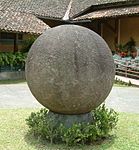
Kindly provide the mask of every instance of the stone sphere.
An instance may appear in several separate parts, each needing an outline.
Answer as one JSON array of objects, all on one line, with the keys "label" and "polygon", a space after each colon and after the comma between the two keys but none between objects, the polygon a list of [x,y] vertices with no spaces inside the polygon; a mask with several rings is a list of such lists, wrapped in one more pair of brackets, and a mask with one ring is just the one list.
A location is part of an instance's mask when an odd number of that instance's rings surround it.
[{"label": "stone sphere", "polygon": [[108,46],[104,40],[97,34],[91,30],[84,27],[79,26],[75,25],[62,25],[57,27],[49,29],[44,33],[35,41],[30,50],[28,56],[26,64],[26,77],[28,85],[32,93],[39,102],[53,112],[64,114],[83,114],[89,112],[94,109],[102,103],[106,98],[111,90],[113,84],[114,78],[114,64],[111,52]]}]

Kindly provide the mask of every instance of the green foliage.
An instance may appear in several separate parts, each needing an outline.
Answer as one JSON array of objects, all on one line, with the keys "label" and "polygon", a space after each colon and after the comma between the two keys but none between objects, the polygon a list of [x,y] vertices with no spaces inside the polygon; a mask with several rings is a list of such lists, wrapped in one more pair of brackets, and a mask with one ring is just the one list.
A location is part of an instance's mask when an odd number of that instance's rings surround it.
[{"label": "green foliage", "polygon": [[134,40],[131,36],[130,41],[128,41],[125,45],[125,47],[128,49],[126,50],[134,51],[136,44],[135,40]]},{"label": "green foliage", "polygon": [[128,83],[127,83],[121,80],[116,78],[115,80],[115,84],[127,86],[133,86],[130,80]]},{"label": "green foliage", "polygon": [[18,52],[13,55],[16,55],[12,57],[15,57],[15,62],[14,66],[25,66],[26,59],[27,57],[27,53],[24,53]]},{"label": "green foliage", "polygon": [[130,80],[129,79],[128,86],[132,86],[132,84]]},{"label": "green foliage", "polygon": [[32,133],[36,136],[43,138],[50,141],[52,143],[59,142],[63,142],[67,144],[68,145],[75,145],[82,144],[82,145],[91,143],[107,137],[109,136],[109,132],[114,128],[115,128],[118,120],[118,114],[112,109],[107,109],[104,104],[103,105],[92,111],[93,122],[91,123],[87,123],[73,124],[70,128],[66,128],[63,124],[58,125],[56,121],[52,120],[48,121],[46,121],[47,115],[47,109],[45,108],[40,110],[39,112],[33,113],[26,119],[27,125],[28,123],[30,133]]},{"label": "green foliage", "polygon": [[0,53],[0,67],[15,67],[20,66],[21,67],[25,67],[25,62],[27,57],[27,53],[17,52],[15,53]]},{"label": "green foliage", "polygon": [[108,110],[110,109],[106,108],[104,104],[100,107],[99,107],[93,111],[93,116],[95,124],[96,122],[95,126],[97,126],[99,130],[100,133],[99,134],[103,137],[104,135],[104,137],[108,135],[109,131],[113,129],[113,127],[115,127],[118,120],[118,117],[116,112],[112,109]]},{"label": "green foliage", "polygon": [[85,123],[82,123],[78,124],[73,124],[72,127],[69,128],[65,128],[63,125],[63,135],[61,137],[63,142],[64,142],[68,145],[73,145],[82,144],[82,145],[91,143],[92,142],[100,139],[101,138],[97,135],[99,135],[99,131],[97,127],[98,126],[92,125],[94,124]]},{"label": "green foliage", "polygon": [[116,48],[119,52],[130,51],[132,52],[135,51],[136,42],[135,41],[131,36],[130,40],[131,41],[129,41],[125,44],[116,44],[115,46]]},{"label": "green foliage", "polygon": [[38,134],[42,135],[43,133],[43,126],[45,123],[45,116],[47,115],[47,111],[49,110],[45,109],[41,109],[40,111],[36,113],[32,112],[28,119],[26,119],[27,123],[29,127],[30,129],[31,127],[31,131],[35,134],[37,134],[40,135]]},{"label": "green foliage", "polygon": [[115,46],[118,51],[121,52],[125,51],[126,49],[126,45],[118,44],[115,45]]},{"label": "green foliage", "polygon": [[36,37],[32,37],[28,39],[23,42],[24,48],[24,52],[28,52],[34,42],[37,38]]}]

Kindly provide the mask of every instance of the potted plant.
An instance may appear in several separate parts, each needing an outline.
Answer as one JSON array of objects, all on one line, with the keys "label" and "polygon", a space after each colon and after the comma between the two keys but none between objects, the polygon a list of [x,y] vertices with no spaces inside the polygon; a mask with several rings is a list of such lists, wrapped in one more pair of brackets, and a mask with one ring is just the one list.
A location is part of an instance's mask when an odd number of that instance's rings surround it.
[{"label": "potted plant", "polygon": [[116,44],[116,48],[118,52],[118,55],[122,57],[126,57],[127,55],[126,50],[126,46],[121,44]]}]

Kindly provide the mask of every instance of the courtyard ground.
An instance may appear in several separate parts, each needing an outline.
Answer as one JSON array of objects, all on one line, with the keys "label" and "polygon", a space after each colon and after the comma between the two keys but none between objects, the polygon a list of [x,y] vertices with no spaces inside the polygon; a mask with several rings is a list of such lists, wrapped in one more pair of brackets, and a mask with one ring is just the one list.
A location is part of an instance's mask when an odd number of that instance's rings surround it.
[{"label": "courtyard ground", "polygon": [[0,87],[0,138],[1,136],[0,143],[0,150],[21,150],[19,149],[26,150],[138,150],[139,148],[139,109],[139,88],[129,87],[113,87],[112,91],[106,100],[106,106],[114,109],[119,112],[128,112],[126,113],[119,113],[119,119],[118,124],[116,130],[113,130],[111,134],[114,135],[109,139],[105,140],[100,144],[94,144],[85,146],[69,147],[65,145],[61,144],[52,145],[48,142],[37,139],[28,134],[28,128],[25,119],[29,116],[31,112],[39,111],[39,108],[44,107],[38,103],[32,95],[26,83],[22,84],[1,84]]},{"label": "courtyard ground", "polygon": [[[4,109],[19,108],[39,108],[43,107],[42,105],[37,102],[37,101],[32,95],[26,83],[21,83],[23,84],[1,84],[0,87],[0,109]],[[107,107],[112,108],[114,108],[115,111],[122,112],[139,113],[139,88],[129,87],[113,87],[111,92],[107,98],[105,102]]]}]

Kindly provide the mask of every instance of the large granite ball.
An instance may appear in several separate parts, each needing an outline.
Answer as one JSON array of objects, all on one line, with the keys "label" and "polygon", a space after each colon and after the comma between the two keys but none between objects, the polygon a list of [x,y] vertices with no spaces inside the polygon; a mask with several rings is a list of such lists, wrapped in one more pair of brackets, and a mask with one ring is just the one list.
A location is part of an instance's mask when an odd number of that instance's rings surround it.
[{"label": "large granite ball", "polygon": [[114,76],[114,65],[111,52],[105,41],[96,33],[86,28],[80,26],[74,25],[62,25],[48,30],[38,38],[32,46],[29,52],[26,65],[26,78],[30,89],[32,93],[40,103],[52,111],[57,113],[66,114],[81,114],[89,112],[94,109],[102,103],[106,98],[111,90],[113,84]]}]

